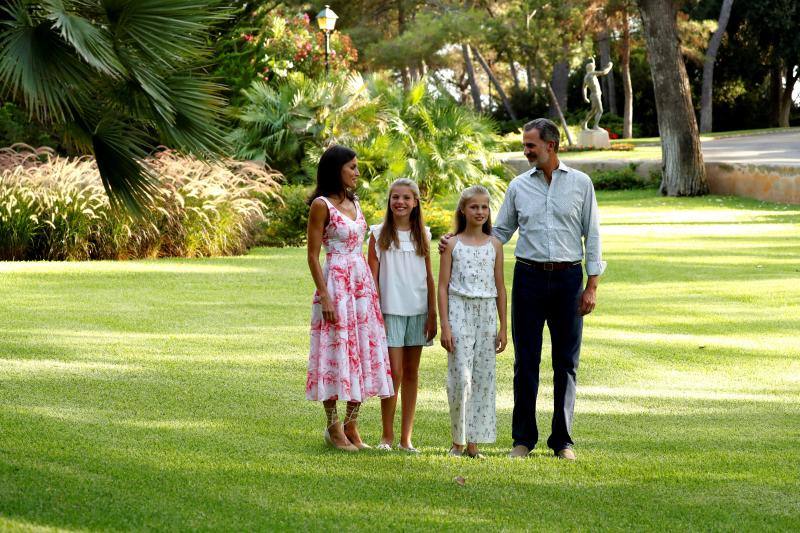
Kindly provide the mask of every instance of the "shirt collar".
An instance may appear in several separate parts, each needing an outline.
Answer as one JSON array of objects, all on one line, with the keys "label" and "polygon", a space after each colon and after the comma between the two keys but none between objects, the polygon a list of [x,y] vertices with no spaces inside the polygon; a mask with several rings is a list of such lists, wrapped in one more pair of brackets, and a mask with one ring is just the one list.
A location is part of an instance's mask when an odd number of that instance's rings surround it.
[{"label": "shirt collar", "polygon": [[[571,167],[567,166],[563,161],[564,160],[559,159],[559,165],[553,170],[559,170],[564,172],[565,174],[572,170]],[[539,170],[536,166],[531,170],[530,175],[531,177],[535,176]]]}]

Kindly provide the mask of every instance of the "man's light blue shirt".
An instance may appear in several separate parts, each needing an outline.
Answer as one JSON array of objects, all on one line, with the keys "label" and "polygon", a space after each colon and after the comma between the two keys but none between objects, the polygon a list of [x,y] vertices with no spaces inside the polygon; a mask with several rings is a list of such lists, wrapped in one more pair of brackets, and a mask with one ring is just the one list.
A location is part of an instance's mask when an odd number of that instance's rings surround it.
[{"label": "man's light blue shirt", "polygon": [[519,228],[519,235],[515,250],[515,256],[525,260],[540,262],[575,262],[583,260],[585,247],[585,267],[587,275],[602,275],[607,265],[602,259],[597,202],[592,182],[586,174],[559,162],[558,167],[552,172],[552,181],[549,186],[542,171],[535,168],[519,175],[511,181],[499,212],[494,223],[493,234],[505,244]]}]

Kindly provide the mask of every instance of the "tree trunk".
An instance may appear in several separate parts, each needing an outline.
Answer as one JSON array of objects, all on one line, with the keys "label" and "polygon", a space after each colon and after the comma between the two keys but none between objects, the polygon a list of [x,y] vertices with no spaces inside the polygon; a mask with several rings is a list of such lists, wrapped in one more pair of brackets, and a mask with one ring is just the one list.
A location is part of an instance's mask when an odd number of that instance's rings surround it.
[{"label": "tree trunk", "polygon": [[629,20],[627,13],[623,13],[621,52],[621,66],[624,95],[623,124],[623,138],[628,139],[632,138],[632,117],[633,97],[630,70],[630,56],[631,40]]},{"label": "tree trunk", "polygon": [[699,138],[699,132],[693,108],[690,88],[677,34],[677,10],[674,2],[661,0],[637,0],[643,24],[648,57],[653,81],[663,158],[661,193],[670,196],[693,196],[708,194],[708,186]]},{"label": "tree trunk", "polygon": [[567,60],[562,60],[557,63],[553,70],[551,81],[549,85],[553,91],[556,97],[555,102],[557,106],[551,105],[549,114],[551,118],[555,118],[567,111],[567,96],[569,72],[569,64]]},{"label": "tree trunk", "polygon": [[486,73],[490,80],[497,90],[503,104],[511,120],[516,120],[516,116],[512,108],[509,100],[504,90],[491,69],[480,52],[475,46],[470,46],[472,53]]},{"label": "tree trunk", "polygon": [[534,79],[533,68],[531,64],[527,62],[526,68],[527,84],[528,92],[531,96],[534,91],[535,82]]},{"label": "tree trunk", "polygon": [[563,113],[562,111],[556,95],[550,83],[546,83],[546,87],[549,95],[552,107],[555,110],[556,114],[560,121],[566,135],[569,145],[573,147],[574,142]]},{"label": "tree trunk", "polygon": [[775,127],[779,125],[780,121],[780,112],[782,89],[783,91],[781,68],[779,64],[773,64],[770,69],[770,85],[769,90],[770,112],[770,126]]},{"label": "tree trunk", "polygon": [[[618,114],[616,102],[615,83],[613,69],[609,74],[600,78],[603,85],[603,96],[605,100],[604,104],[606,109],[611,113]],[[607,29],[603,29],[598,35],[598,46],[600,54],[600,69],[611,62],[610,45],[610,41],[609,34]]]},{"label": "tree trunk", "polygon": [[[398,12],[398,34],[401,35],[406,31],[406,22],[404,0],[396,0],[396,4]],[[412,83],[412,78],[409,66],[405,65],[400,70],[402,83],[405,93],[410,90]]]},{"label": "tree trunk", "polygon": [[790,64],[786,67],[785,78],[785,84],[782,92],[779,106],[778,125],[780,127],[789,127],[789,121],[793,102],[792,97],[793,89],[800,75],[800,67],[798,67],[798,71],[795,75],[795,65]]},{"label": "tree trunk", "polygon": [[733,0],[723,0],[718,23],[718,27],[711,39],[705,57],[703,70],[701,96],[700,127],[701,132],[712,132],[713,86],[713,82],[714,66],[717,53],[729,19]]},{"label": "tree trunk", "polygon": [[475,75],[473,64],[471,59],[468,45],[465,42],[462,46],[462,52],[465,64],[465,67],[469,83],[474,106],[475,110],[479,112],[482,110],[480,89],[479,89]]}]

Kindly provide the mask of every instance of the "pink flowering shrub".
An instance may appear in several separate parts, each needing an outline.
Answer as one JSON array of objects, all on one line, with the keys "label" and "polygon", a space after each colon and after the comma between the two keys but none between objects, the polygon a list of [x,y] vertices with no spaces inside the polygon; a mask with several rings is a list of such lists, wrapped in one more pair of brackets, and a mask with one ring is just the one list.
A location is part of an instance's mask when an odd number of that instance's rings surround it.
[{"label": "pink flowering shrub", "polygon": [[[316,23],[308,14],[288,15],[280,11],[265,13],[256,11],[251,19],[237,26],[220,45],[220,57],[217,75],[233,88],[233,97],[235,101],[243,89],[247,88],[254,80],[263,80],[270,83],[282,80],[292,72],[300,72],[312,79],[325,73],[325,34],[317,28]],[[331,71],[348,72],[358,59],[358,53],[348,35],[335,31],[330,34],[330,53],[328,59]]]}]

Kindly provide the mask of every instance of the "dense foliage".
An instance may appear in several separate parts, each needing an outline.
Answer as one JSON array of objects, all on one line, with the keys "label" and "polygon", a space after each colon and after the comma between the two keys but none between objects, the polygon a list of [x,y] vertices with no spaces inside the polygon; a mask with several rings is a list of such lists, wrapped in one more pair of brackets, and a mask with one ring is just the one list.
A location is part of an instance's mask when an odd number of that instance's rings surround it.
[{"label": "dense foliage", "polygon": [[123,202],[135,208],[148,200],[155,187],[153,170],[142,164],[149,149],[158,142],[192,152],[217,154],[224,146],[220,118],[224,103],[219,96],[220,87],[209,79],[204,68],[208,61],[207,39],[209,27],[224,17],[217,0],[172,0],[165,2],[146,0],[8,0],[0,9],[0,98],[8,96],[42,122],[63,125],[70,142],[83,152],[94,154],[104,188],[114,203]]},{"label": "dense foliage", "polygon": [[285,173],[291,183],[311,183],[316,163],[324,147],[332,143],[348,144],[358,152],[365,195],[371,188],[382,191],[397,177],[407,177],[417,181],[426,201],[445,193],[457,191],[479,182],[496,192],[504,190],[507,171],[492,153],[500,141],[490,120],[460,105],[451,97],[437,93],[425,81],[415,84],[408,93],[383,76],[362,77],[357,74],[315,80],[294,73],[275,86],[257,81],[246,93],[248,101],[239,116],[240,125],[234,133],[233,142],[238,157],[264,161]]},{"label": "dense foliage", "polygon": [[[309,77],[318,77],[325,72],[325,45],[324,36],[306,13],[289,15],[281,11],[269,11],[262,6],[251,13],[228,31],[218,44],[217,67],[215,74],[228,85],[233,102],[241,101],[241,92],[257,80],[277,82],[294,72],[299,72]],[[347,72],[358,58],[358,54],[347,35],[341,32],[333,32],[330,36],[330,53],[328,59],[331,70]]]},{"label": "dense foliage", "polygon": [[258,225],[265,217],[265,200],[276,197],[278,175],[258,165],[227,160],[211,164],[165,150],[157,153],[147,161],[162,177],[154,195],[154,209],[138,218],[112,208],[104,192],[95,161],[91,157],[65,158],[56,156],[49,150],[23,148],[0,150],[0,260],[59,260],[120,259],[169,256],[188,257],[241,254],[252,244]]}]

